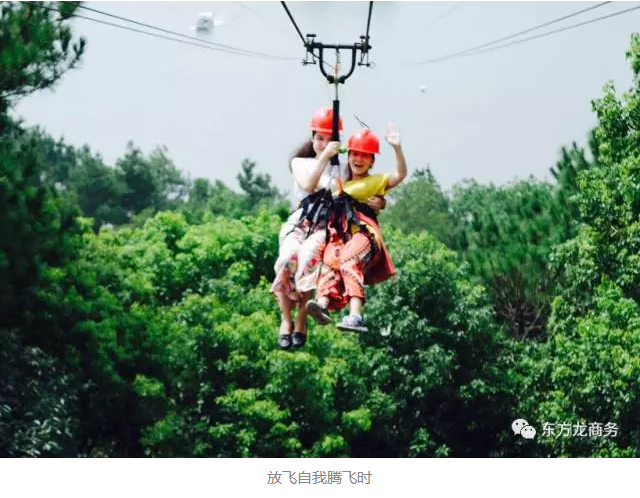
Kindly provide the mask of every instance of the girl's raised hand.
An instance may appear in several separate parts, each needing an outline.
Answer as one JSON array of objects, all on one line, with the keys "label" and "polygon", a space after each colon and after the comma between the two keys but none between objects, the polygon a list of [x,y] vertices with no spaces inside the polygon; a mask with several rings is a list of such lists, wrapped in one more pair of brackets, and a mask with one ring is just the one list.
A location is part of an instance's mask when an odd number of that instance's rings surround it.
[{"label": "girl's raised hand", "polygon": [[400,138],[400,134],[398,128],[395,124],[390,123],[387,128],[385,137],[387,142],[392,146],[397,147],[401,144]]}]

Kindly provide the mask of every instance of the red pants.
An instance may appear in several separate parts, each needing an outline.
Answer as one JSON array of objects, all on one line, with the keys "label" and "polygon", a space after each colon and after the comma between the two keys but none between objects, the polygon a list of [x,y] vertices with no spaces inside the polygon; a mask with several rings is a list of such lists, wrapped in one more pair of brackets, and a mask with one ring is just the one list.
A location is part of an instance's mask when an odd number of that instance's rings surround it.
[{"label": "red pants", "polygon": [[369,238],[359,231],[345,244],[337,236],[328,244],[324,252],[323,261],[318,284],[318,297],[329,297],[329,310],[338,310],[344,308],[348,303],[351,297],[358,297],[364,300],[365,296],[364,279],[364,274],[369,266],[373,263],[374,255],[378,253],[373,246]]}]

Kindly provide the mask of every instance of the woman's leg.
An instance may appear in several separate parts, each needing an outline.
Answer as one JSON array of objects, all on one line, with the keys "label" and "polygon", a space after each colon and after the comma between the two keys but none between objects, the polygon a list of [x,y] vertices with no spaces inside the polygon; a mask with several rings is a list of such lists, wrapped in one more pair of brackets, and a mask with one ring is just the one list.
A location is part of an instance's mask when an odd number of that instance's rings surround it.
[{"label": "woman's leg", "polygon": [[291,334],[293,322],[291,313],[294,306],[294,302],[290,300],[288,296],[283,293],[277,293],[275,295],[278,301],[281,312],[280,334]]},{"label": "woman's leg", "polygon": [[283,226],[280,232],[279,243],[279,253],[278,258],[274,266],[275,276],[271,289],[278,302],[281,313],[281,319],[279,335],[279,344],[281,348],[287,349],[292,345],[291,338],[293,326],[292,312],[298,298],[298,294],[295,284],[295,276],[298,266],[298,255],[303,239],[303,231],[295,224],[298,214],[294,213]]},{"label": "woman's leg", "polygon": [[299,332],[306,333],[307,327],[307,313],[306,304],[311,298],[314,292],[310,291],[311,292],[302,293],[299,302],[299,309],[296,317],[295,324],[295,330]]},{"label": "woman's leg", "polygon": [[298,267],[299,252],[303,241],[303,233],[301,229],[296,227],[293,223],[288,221],[283,226],[280,233],[280,240],[278,257],[274,266],[275,277],[271,287],[272,294],[285,294],[291,302],[297,300],[297,290],[295,286],[295,277]]},{"label": "woman's leg", "polygon": [[291,312],[295,302],[292,302],[286,294],[280,292],[275,294],[278,301],[281,312],[281,321],[279,330],[278,343],[281,349],[289,349],[292,345],[292,328],[293,328]]},{"label": "woman's leg", "polygon": [[306,304],[312,297],[317,286],[320,273],[321,264],[326,242],[326,233],[324,229],[321,229],[308,236],[301,244],[298,254],[298,264],[295,276],[295,286],[299,293],[299,310],[296,320],[295,331],[302,333],[306,333],[307,327],[307,311]]},{"label": "woman's leg", "polygon": [[298,258],[297,267],[295,275],[295,282],[296,288],[300,294],[309,293],[310,296],[317,288],[320,270],[322,264],[326,243],[326,233],[324,229],[320,229],[310,235],[302,241],[298,253]]}]

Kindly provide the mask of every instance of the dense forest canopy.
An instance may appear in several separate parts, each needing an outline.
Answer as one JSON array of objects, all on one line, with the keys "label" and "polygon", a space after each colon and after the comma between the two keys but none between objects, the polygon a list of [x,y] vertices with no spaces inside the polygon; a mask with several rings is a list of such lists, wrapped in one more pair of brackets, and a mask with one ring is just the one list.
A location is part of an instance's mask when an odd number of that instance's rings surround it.
[{"label": "dense forest canopy", "polygon": [[[428,167],[415,168],[411,180],[393,192],[379,221],[398,272],[392,280],[368,290],[367,316],[371,332],[360,337],[312,327],[306,348],[292,353],[277,349],[278,308],[268,289],[278,249],[278,231],[292,206],[255,162],[246,158],[238,176],[239,191],[204,178],[188,179],[162,145],[147,153],[132,143],[124,144],[122,157],[110,165],[91,146],[75,147],[37,127],[29,129],[9,114],[17,99],[56,84],[85,57],[85,40],[75,37],[68,22],[78,2],[61,2],[62,16],[37,4],[3,2],[0,11],[0,456],[428,457],[433,456],[640,456],[640,35],[633,35],[627,55],[634,77],[632,88],[620,95],[610,83],[592,103],[598,124],[583,147],[575,143],[562,148],[550,184],[533,178],[500,186],[465,181],[445,193]],[[538,430],[535,442],[513,436],[510,427],[516,418],[524,418]]]}]

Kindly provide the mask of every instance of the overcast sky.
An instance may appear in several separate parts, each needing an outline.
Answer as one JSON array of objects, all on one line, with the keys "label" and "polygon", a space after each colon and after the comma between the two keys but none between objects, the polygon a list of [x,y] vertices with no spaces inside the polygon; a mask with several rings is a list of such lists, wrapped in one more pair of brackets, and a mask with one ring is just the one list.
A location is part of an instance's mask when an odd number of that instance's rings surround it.
[{"label": "overcast sky", "polygon": [[[487,53],[430,64],[410,65],[416,61],[432,58],[473,47],[595,4],[587,2],[465,2],[443,18],[458,2],[375,2],[371,24],[372,68],[360,67],[340,90],[341,105],[347,133],[358,128],[355,113],[381,136],[389,120],[399,125],[410,170],[429,164],[444,188],[470,176],[482,182],[504,183],[531,175],[546,179],[562,145],[577,141],[582,144],[596,121],[589,101],[600,96],[603,83],[613,79],[619,92],[629,89],[632,75],[624,55],[634,29],[640,32],[640,10],[555,35]],[[206,38],[212,41],[299,59],[294,61],[277,61],[237,56],[161,40],[84,20],[74,20],[77,32],[87,37],[87,49],[81,67],[67,74],[53,92],[45,91],[21,101],[16,112],[29,124],[40,124],[56,138],[62,136],[73,145],[87,144],[112,165],[131,139],[147,153],[158,144],[165,144],[177,166],[192,177],[218,178],[237,190],[236,176],[244,156],[257,161],[260,170],[269,173],[281,189],[292,189],[287,163],[292,150],[306,138],[311,112],[330,103],[333,93],[316,66],[304,66],[299,62],[305,54],[301,42],[279,2],[244,2],[236,3],[208,2],[87,2],[90,7],[190,35],[198,12],[228,10],[233,19]],[[325,43],[354,43],[365,30],[368,2],[287,2],[303,33],[314,32]],[[638,2],[615,2],[546,29],[553,29],[632,7]],[[393,154],[386,142],[375,168],[379,171],[393,169]],[[98,14],[78,11],[84,15],[99,18]]]}]

